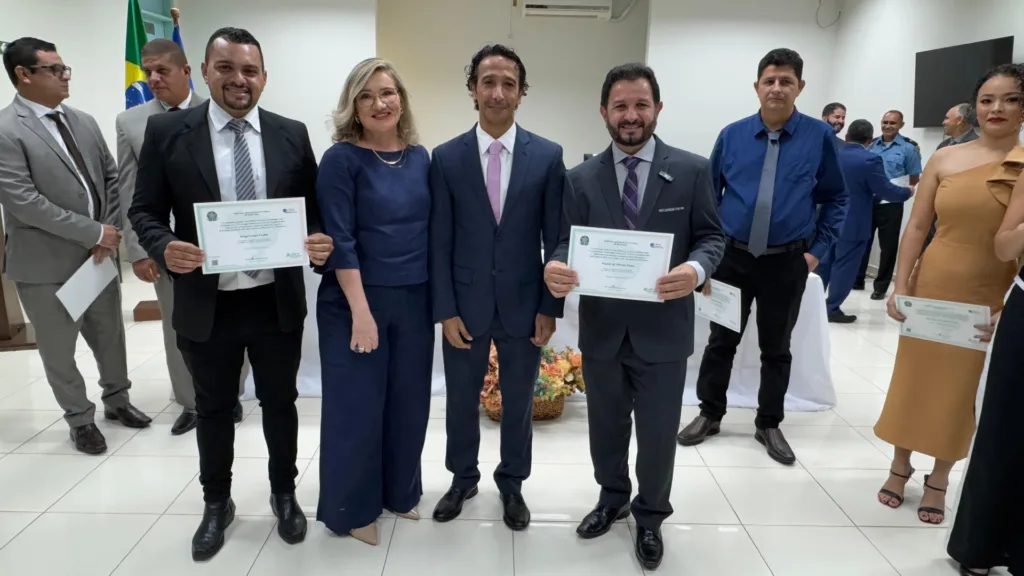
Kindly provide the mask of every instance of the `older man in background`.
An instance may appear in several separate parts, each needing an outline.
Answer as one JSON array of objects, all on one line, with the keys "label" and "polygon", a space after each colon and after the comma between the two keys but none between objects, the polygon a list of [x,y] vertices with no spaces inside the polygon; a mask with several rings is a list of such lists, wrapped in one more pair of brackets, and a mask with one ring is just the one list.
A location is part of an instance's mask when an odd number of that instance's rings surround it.
[{"label": "older man in background", "polygon": [[978,139],[978,134],[976,128],[977,119],[973,106],[968,103],[961,103],[951,108],[947,113],[942,124],[946,138],[938,145],[937,149],[968,142]]},{"label": "older man in background", "polygon": [[[171,324],[173,309],[172,277],[159,267],[140,245],[127,216],[134,197],[139,154],[142,148],[146,126],[151,116],[195,107],[205,103],[205,99],[193,93],[190,84],[191,68],[181,47],[170,40],[155,39],[144,46],[141,52],[142,68],[155,99],[120,113],[115,120],[119,171],[119,190],[125,243],[129,260],[138,279],[154,285],[162,320],[166,361],[175,401],[184,409],[171,428],[171,435],[182,435],[195,428],[197,421],[193,380],[177,347],[177,336]],[[234,418],[236,423],[241,421],[243,415],[240,403],[235,405]],[[239,388],[243,388],[248,366],[247,360]]]}]

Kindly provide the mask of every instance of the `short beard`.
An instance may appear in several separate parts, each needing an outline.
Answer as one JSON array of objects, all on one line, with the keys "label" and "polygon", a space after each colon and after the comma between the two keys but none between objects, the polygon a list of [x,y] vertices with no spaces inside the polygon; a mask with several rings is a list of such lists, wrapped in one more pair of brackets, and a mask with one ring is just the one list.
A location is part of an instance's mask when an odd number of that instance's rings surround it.
[{"label": "short beard", "polygon": [[640,136],[636,138],[628,139],[622,136],[619,127],[613,126],[606,121],[606,127],[613,141],[625,147],[633,147],[644,144],[652,137],[657,125],[656,119],[647,124],[642,124],[642,132]]}]

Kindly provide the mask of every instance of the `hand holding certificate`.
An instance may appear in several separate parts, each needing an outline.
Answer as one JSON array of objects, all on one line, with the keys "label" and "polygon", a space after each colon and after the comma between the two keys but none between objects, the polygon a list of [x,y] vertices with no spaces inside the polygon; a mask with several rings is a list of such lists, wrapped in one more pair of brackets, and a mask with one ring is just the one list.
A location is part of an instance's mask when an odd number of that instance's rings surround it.
[{"label": "hand holding certificate", "polygon": [[669,263],[672,251],[673,234],[573,226],[570,232],[568,267],[576,275],[577,281],[572,290],[581,295],[658,302],[666,298],[678,298],[692,292],[696,274],[689,265],[683,265],[669,274]]},{"label": "hand holding certificate", "polygon": [[898,312],[904,317],[900,329],[901,336],[913,337],[978,350],[986,350],[986,344],[982,339],[983,331],[978,328],[979,325],[989,325],[991,320],[989,307],[897,295],[895,299]]},{"label": "hand holding certificate", "polygon": [[298,198],[205,203],[194,204],[197,230],[204,274],[217,274],[308,265],[305,198]]}]

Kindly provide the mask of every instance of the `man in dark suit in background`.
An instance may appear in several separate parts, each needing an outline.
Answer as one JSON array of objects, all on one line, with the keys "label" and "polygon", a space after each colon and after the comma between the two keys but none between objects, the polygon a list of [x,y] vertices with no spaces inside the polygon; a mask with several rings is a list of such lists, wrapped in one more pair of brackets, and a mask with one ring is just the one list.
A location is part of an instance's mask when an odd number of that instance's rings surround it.
[{"label": "man in dark suit in background", "polygon": [[853,288],[863,255],[870,242],[873,209],[875,197],[892,202],[904,202],[912,196],[912,190],[892,183],[886,175],[882,158],[866,149],[873,139],[873,126],[866,120],[854,120],[847,129],[846,142],[839,152],[839,158],[850,197],[848,211],[838,237],[821,263],[817,272],[828,291],[827,304],[828,322],[851,323],[858,317],[842,313],[841,306]]},{"label": "man in dark suit in background", "polygon": [[[587,389],[590,448],[596,479],[602,490],[597,505],[576,530],[583,539],[605,535],[615,520],[627,517],[631,509],[637,524],[636,556],[646,569],[658,568],[664,554],[659,525],[673,512],[669,501],[676,452],[675,435],[680,417],[687,359],[693,352],[694,304],[690,294],[713,274],[721,259],[725,241],[719,223],[707,159],[670,147],[653,135],[662,105],[654,71],[641,64],[626,64],[609,71],[602,89],[601,112],[614,143],[603,153],[574,168],[567,176],[559,247],[545,271],[545,280],[553,295],[563,299],[576,284],[576,273],[566,266],[572,225],[669,233],[674,235],[669,273],[658,281],[657,288],[662,304],[584,296],[580,300],[580,346]],[[638,495],[630,505],[631,487],[627,462],[633,410],[636,414]]]},{"label": "man in dark suit in background", "polygon": [[541,242],[548,260],[558,241],[565,170],[562,147],[518,127],[514,115],[528,88],[525,67],[516,52],[504,46],[490,45],[477,52],[468,68],[467,87],[479,112],[479,122],[472,130],[434,149],[431,168],[430,273],[434,319],[443,323],[443,353],[447,395],[447,468],[454,476],[452,486],[435,507],[433,519],[446,522],[460,515],[464,502],[478,493],[479,397],[488,365],[490,344],[493,339],[501,366],[502,415],[501,426],[501,463],[493,474],[503,502],[505,525],[516,531],[528,526],[531,514],[521,494],[521,484],[530,474],[532,455],[532,414],[534,387],[540,364],[540,347],[548,342],[555,329],[555,319],[562,316],[562,301],[554,298],[544,286]]},{"label": "man in dark suit in background", "polygon": [[[263,413],[264,434],[268,445],[272,511],[278,519],[278,533],[289,544],[304,540],[307,521],[295,498],[297,436],[296,383],[306,305],[301,267],[204,275],[193,210],[194,203],[305,197],[310,235],[305,242],[311,263],[322,266],[332,249],[334,241],[320,232],[315,190],[317,167],[305,125],[256,107],[266,81],[262,50],[257,40],[244,29],[226,28],[216,31],[209,40],[202,69],[213,100],[191,109],[155,115],[149,119],[139,160],[134,201],[128,215],[141,245],[159,266],[173,276],[173,324],[185,362],[193,377],[198,417],[197,434],[205,507],[203,519],[192,541],[193,560],[208,560],[220,550],[235,509],[230,495],[234,431],[233,413],[244,355],[248,352]],[[168,226],[173,212],[175,229]]]}]

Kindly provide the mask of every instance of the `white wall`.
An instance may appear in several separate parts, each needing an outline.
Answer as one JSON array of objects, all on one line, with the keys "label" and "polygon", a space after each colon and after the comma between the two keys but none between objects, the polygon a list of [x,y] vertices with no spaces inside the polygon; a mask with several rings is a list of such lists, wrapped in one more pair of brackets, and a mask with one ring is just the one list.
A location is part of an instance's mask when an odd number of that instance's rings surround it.
[{"label": "white wall", "polygon": [[[115,146],[114,121],[117,114],[124,109],[124,53],[126,12],[127,2],[123,0],[1,0],[0,5],[0,39],[8,42],[27,35],[55,43],[65,63],[73,69],[68,105],[84,110],[95,117],[114,154]],[[0,81],[0,108],[8,106],[16,93],[4,72]]]},{"label": "white wall", "polygon": [[175,5],[181,9],[183,41],[193,69],[193,79],[197,93],[209,96],[199,68],[209,36],[223,25],[245,28],[255,36],[263,49],[269,79],[259,105],[270,111],[304,122],[309,128],[311,141],[318,158],[331,144],[330,114],[336,105],[347,73],[359,61],[374,55],[376,46],[375,1],[371,0],[292,0],[286,3],[275,0],[177,0]]},{"label": "white wall", "polygon": [[[756,112],[760,106],[753,86],[757,79],[757,66],[762,57],[772,49],[785,47],[798,51],[805,62],[804,77],[807,85],[796,105],[803,112],[817,118],[825,104],[842,99],[842,95],[832,90],[833,58],[837,26],[823,27],[814,20],[819,0],[731,0],[709,1],[651,0],[648,63],[658,75],[664,106],[659,122],[658,134],[671,144],[705,156],[709,155],[720,130],[729,123]],[[818,19],[824,26],[833,22],[837,13],[838,0],[824,0]]]},{"label": "white wall", "polygon": [[[917,52],[1013,35],[1015,39],[1014,62],[1024,62],[1024,0],[846,0],[839,25],[834,60],[832,91],[848,108],[847,123],[860,117],[871,121],[878,134],[880,120],[886,111],[896,108],[904,112],[907,126],[902,132],[919,142],[925,163],[943,138],[941,128],[913,129],[915,64]],[[905,204],[904,222],[908,221],[913,201]],[[873,247],[873,264],[877,263],[878,247],[876,242]]]},{"label": "white wall", "polygon": [[[409,88],[423,144],[430,148],[470,129],[478,117],[465,86],[464,68],[477,50],[487,43],[503,43],[515,48],[523,60],[531,87],[516,116],[524,128],[563,145],[567,167],[581,163],[583,154],[602,151],[610,141],[599,112],[601,86],[608,70],[616,65],[644,60],[646,40],[648,0],[640,0],[624,21],[615,23],[573,18],[522,18],[521,7],[513,8],[508,0],[378,0],[378,55],[394,62]],[[616,14],[629,3],[625,0],[616,0]],[[456,24],[459,19],[472,24]]]}]

